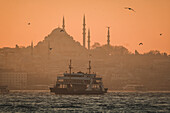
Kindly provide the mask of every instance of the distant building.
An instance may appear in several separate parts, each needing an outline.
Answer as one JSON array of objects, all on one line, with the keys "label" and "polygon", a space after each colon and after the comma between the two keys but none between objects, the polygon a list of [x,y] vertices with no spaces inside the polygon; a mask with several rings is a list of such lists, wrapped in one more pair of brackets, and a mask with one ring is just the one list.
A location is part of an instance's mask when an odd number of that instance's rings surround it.
[{"label": "distant building", "polygon": [[8,86],[9,89],[17,89],[15,90],[26,89],[27,87],[27,73],[23,72],[1,72],[0,75],[0,85],[3,86]]}]

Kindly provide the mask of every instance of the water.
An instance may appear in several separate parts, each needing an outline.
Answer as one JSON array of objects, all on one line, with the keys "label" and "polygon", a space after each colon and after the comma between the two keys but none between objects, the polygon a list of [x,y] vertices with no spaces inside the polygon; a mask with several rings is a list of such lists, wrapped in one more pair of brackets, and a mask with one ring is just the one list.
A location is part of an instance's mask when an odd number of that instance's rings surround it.
[{"label": "water", "polygon": [[162,113],[166,112],[170,112],[170,93],[156,92],[139,93],[131,92],[110,92],[104,95],[61,95],[55,95],[48,92],[31,91],[27,92],[19,92],[15,91],[5,95],[0,94],[0,112],[109,112],[132,112],[136,113],[155,112],[162,112]]}]

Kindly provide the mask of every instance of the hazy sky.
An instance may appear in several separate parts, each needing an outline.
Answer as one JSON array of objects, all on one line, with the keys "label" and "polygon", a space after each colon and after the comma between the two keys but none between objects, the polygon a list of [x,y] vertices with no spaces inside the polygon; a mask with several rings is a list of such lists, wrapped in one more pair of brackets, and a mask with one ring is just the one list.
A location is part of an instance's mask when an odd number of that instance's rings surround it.
[{"label": "hazy sky", "polygon": [[[110,30],[111,40],[111,45],[122,45],[128,48],[132,53],[136,49],[140,52],[147,52],[150,50],[160,50],[161,52],[165,52],[170,53],[170,0],[0,0],[0,47],[13,47],[17,44],[20,46],[26,46],[30,45],[32,39],[35,45],[38,41],[42,41],[44,37],[51,33],[52,29],[62,26],[62,20],[63,16],[65,17],[66,31],[78,41],[82,44],[82,38],[83,40],[82,31],[83,16],[85,13],[86,19],[86,29],[90,28],[91,34],[91,46],[94,42],[98,42],[101,44],[106,44],[107,38],[107,26],[111,26]],[[129,11],[123,7],[131,7],[137,12]],[[144,45],[142,46],[138,45],[141,41]],[[26,23],[30,22],[32,24],[30,26]],[[163,33],[162,37],[159,33]]]}]

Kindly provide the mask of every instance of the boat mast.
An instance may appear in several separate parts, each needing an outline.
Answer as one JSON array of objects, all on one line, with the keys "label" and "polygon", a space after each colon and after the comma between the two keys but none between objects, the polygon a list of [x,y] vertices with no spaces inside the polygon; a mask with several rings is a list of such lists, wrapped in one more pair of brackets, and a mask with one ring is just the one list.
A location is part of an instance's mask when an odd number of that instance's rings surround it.
[{"label": "boat mast", "polygon": [[70,73],[69,77],[70,76],[69,78],[70,80],[69,79],[70,83],[71,84],[71,68],[72,70],[71,62],[71,58],[70,60],[69,69]]},{"label": "boat mast", "polygon": [[71,64],[71,60],[70,58],[69,70],[71,75],[71,68],[72,70]]},{"label": "boat mast", "polygon": [[89,59],[89,68],[87,68],[89,71],[89,75],[91,72],[91,61]]}]

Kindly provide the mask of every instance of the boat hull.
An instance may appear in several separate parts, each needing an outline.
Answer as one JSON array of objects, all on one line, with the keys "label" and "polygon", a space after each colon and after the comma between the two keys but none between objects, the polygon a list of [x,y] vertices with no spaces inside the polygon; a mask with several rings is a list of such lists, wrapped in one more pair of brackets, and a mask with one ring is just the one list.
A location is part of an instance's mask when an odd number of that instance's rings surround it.
[{"label": "boat hull", "polygon": [[65,88],[50,88],[50,91],[53,93],[61,95],[102,95],[106,93],[107,93],[107,89],[104,90],[106,91],[96,90],[87,91],[85,90],[73,90]]}]

